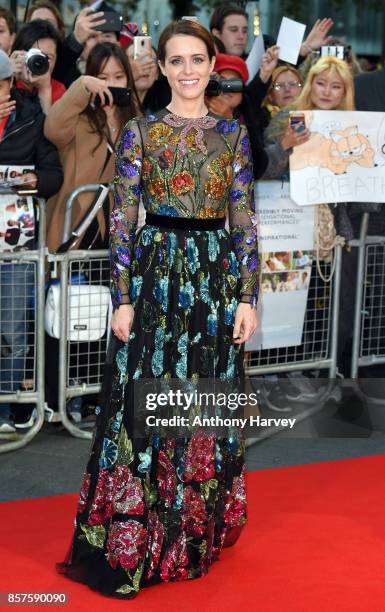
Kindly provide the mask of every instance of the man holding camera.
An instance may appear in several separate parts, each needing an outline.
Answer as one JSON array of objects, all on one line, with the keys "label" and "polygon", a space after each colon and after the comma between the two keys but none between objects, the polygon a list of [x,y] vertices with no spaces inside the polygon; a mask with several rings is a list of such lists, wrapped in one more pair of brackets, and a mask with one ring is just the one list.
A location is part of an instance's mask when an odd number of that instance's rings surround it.
[{"label": "man holding camera", "polygon": [[122,27],[122,20],[114,9],[102,1],[96,9],[91,6],[88,6],[82,9],[75,20],[74,31],[64,40],[61,56],[54,72],[54,76],[68,87],[78,78],[84,73],[84,67],[91,49],[97,44],[101,42],[110,42],[118,44],[120,31]]}]

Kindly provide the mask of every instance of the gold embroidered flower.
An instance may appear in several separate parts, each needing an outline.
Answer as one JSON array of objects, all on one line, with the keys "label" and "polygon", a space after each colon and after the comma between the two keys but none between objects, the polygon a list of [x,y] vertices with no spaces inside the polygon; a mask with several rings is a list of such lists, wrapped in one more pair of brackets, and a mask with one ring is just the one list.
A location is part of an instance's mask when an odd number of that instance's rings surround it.
[{"label": "gold embroidered flower", "polygon": [[157,122],[151,128],[148,133],[149,138],[158,145],[167,144],[172,136],[174,132],[173,128],[163,123]]},{"label": "gold embroidered flower", "polygon": [[171,185],[174,192],[177,196],[185,194],[189,192],[193,189],[194,185],[193,179],[190,173],[184,171],[178,173],[174,175],[171,181]]},{"label": "gold embroidered flower", "polygon": [[153,166],[150,160],[146,157],[144,157],[143,161],[142,172],[142,176],[144,179],[148,179],[150,175],[153,168]]},{"label": "gold embroidered flower", "polygon": [[166,193],[164,182],[159,178],[157,178],[149,182],[149,193],[153,196],[159,199],[163,199]]},{"label": "gold embroidered flower", "polygon": [[205,183],[204,191],[208,198],[214,200],[220,200],[224,195],[225,191],[225,187],[224,183],[218,175],[214,175]]}]

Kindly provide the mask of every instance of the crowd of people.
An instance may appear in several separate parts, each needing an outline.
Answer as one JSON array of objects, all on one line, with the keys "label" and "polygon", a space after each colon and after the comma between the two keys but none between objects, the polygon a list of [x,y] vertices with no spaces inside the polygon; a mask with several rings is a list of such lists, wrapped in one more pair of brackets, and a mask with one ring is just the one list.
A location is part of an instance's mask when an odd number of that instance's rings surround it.
[{"label": "crowd of people", "polygon": [[[84,7],[76,17],[71,33],[66,34],[62,15],[52,0],[36,0],[29,8],[25,23],[16,30],[16,17],[7,9],[0,8],[0,150],[1,166],[31,166],[19,179],[22,186],[36,191],[36,195],[47,200],[47,246],[54,254],[62,244],[65,205],[72,191],[85,183],[113,183],[118,144],[125,125],[131,118],[157,113],[171,102],[171,89],[156,47],[147,48],[144,54],[136,55],[134,41],[140,29],[130,22],[113,32],[97,28],[105,23],[104,14],[115,10],[103,2],[96,11],[89,7]],[[246,49],[250,24],[245,9],[225,3],[214,11],[209,26],[215,45],[216,55],[212,73],[219,83],[231,79],[239,83],[235,91],[207,91],[205,102],[210,113],[228,119],[236,119],[247,128],[251,145],[254,179],[275,179],[288,174],[289,157],[295,147],[308,141],[310,134],[308,128],[298,132],[289,123],[289,112],[295,110],[385,110],[385,68],[363,74],[350,46],[344,60],[333,57],[320,57],[320,48],[332,42],[333,19],[319,19],[311,28],[302,45],[297,66],[281,63],[276,42],[271,36],[264,36],[264,52],[259,70],[254,75],[249,72]],[[28,342],[26,325],[14,314],[25,312],[29,305],[13,289],[17,275],[22,275],[25,283],[34,284],[31,264],[1,264],[1,317],[0,326],[1,392],[14,393],[22,384]],[[93,249],[108,248],[110,223],[113,198],[109,197],[86,233],[77,244],[77,248]],[[337,233],[348,241],[358,230],[359,217],[356,209],[347,205],[331,206]],[[341,296],[344,317],[341,328],[340,349],[341,356],[351,331],[351,320],[344,309],[351,310],[354,282],[345,282]],[[72,228],[79,224],[92,201],[92,194],[83,193],[78,197],[73,210]],[[11,405],[0,403],[0,433],[15,432],[15,425]],[[369,231],[376,233],[385,229],[385,215],[380,206],[359,209],[372,211]],[[354,272],[353,254],[345,249],[343,268],[350,280]],[[46,68],[31,69],[31,50],[40,50],[37,64],[46,62]],[[129,91],[124,100],[114,96],[111,87]],[[10,228],[3,238],[6,245],[14,246],[14,236]]]}]

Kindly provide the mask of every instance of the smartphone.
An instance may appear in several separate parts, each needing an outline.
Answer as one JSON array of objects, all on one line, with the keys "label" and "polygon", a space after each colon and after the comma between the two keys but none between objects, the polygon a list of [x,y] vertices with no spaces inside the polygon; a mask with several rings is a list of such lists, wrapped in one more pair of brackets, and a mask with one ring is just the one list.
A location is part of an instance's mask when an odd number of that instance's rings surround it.
[{"label": "smartphone", "polygon": [[299,132],[303,132],[306,128],[305,117],[304,113],[300,112],[299,112],[294,111],[290,112],[290,126],[294,131]]},{"label": "smartphone", "polygon": [[133,46],[134,51],[133,55],[135,60],[140,58],[142,56],[147,54],[151,54],[152,50],[152,38],[149,36],[135,36],[133,42],[134,48]]},{"label": "smartphone", "polygon": [[[109,89],[112,94],[113,99],[114,103],[118,106],[127,106],[130,104],[131,94],[131,90],[127,88],[115,87],[109,87]],[[94,106],[97,107],[101,106],[101,99],[99,95],[95,96]],[[104,100],[103,103],[104,105]]]},{"label": "smartphone", "polygon": [[109,32],[120,32],[122,28],[123,24],[123,17],[114,11],[109,12],[104,12],[102,17],[106,20],[105,23],[94,27],[94,29],[98,31]]}]

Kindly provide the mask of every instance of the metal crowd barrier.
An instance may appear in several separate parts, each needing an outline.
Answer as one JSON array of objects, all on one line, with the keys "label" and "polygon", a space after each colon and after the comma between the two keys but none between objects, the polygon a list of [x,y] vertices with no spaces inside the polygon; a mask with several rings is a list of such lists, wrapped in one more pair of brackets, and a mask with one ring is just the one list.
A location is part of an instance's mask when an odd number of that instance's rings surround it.
[{"label": "metal crowd barrier", "polygon": [[358,379],[359,367],[381,365],[385,364],[385,236],[368,236],[369,213],[364,213],[362,218],[359,239],[350,242],[351,247],[358,248],[357,282],[356,289],[351,372],[351,379]]},{"label": "metal crowd barrier", "polygon": [[[36,408],[36,418],[33,424],[25,434],[17,433],[1,434],[0,453],[21,448],[34,438],[41,428],[44,422],[44,322],[45,286],[45,229],[46,221],[44,200],[38,199],[37,204],[38,219],[39,225],[37,249],[17,252],[0,252],[0,273],[5,271],[5,266],[13,264],[12,289],[13,295],[17,294],[23,298],[29,307],[20,311],[2,312],[2,308],[6,308],[4,299],[0,303],[0,316],[3,320],[23,326],[26,339],[24,347],[17,347],[22,354],[23,365],[16,373],[23,381],[29,379],[28,389],[20,388],[10,393],[7,387],[15,373],[4,366],[7,355],[11,355],[12,347],[7,346],[3,336],[0,348],[2,364],[0,375],[0,406],[5,403],[34,404]],[[26,263],[32,268],[34,281],[33,286],[28,281],[24,266]],[[14,338],[10,337],[11,344]]]},{"label": "metal crowd barrier", "polygon": [[[337,372],[337,333],[341,276],[341,247],[337,246],[335,255],[336,259],[335,271],[331,283],[325,283],[318,274],[316,263],[313,261],[301,346],[259,350],[251,352],[246,372],[249,376],[256,375],[277,374],[283,372],[328,369],[330,379],[335,379]],[[330,273],[331,264],[320,261],[321,272],[328,277]]]}]

